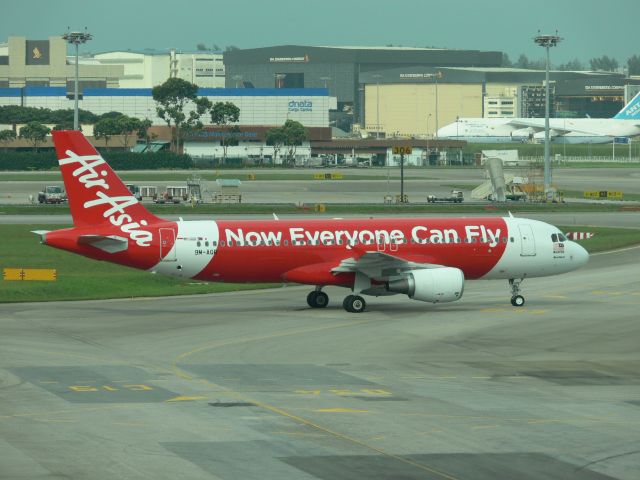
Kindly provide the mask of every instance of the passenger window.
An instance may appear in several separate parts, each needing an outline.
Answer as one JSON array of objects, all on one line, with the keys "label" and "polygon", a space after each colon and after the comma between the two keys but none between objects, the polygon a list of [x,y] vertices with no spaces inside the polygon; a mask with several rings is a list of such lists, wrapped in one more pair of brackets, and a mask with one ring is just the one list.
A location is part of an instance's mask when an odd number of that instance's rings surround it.
[{"label": "passenger window", "polygon": [[284,240],[284,246],[288,246],[289,245],[289,241],[288,240]]},{"label": "passenger window", "polygon": [[205,241],[205,247],[208,247],[209,246],[209,242],[207,241]]},{"label": "passenger window", "polygon": [[[213,241],[212,244],[212,246],[216,247],[218,243],[217,241]],[[199,246],[200,242],[198,242],[198,244]]]},{"label": "passenger window", "polygon": [[513,243],[514,243],[514,237],[510,237],[510,242]]},{"label": "passenger window", "polygon": [[225,245],[225,241],[221,241],[220,244],[221,247],[224,247]]},{"label": "passenger window", "polygon": [[229,241],[228,244],[229,247],[233,247],[233,241]]},{"label": "passenger window", "polygon": [[199,240],[197,243],[198,248],[199,247],[201,246],[201,242]]}]

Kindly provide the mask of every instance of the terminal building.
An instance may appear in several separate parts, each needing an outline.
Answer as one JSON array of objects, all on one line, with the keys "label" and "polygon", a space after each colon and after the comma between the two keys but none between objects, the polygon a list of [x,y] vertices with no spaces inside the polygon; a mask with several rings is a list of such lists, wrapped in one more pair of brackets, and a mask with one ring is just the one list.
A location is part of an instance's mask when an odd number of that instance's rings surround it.
[{"label": "terminal building", "polygon": [[[459,117],[539,117],[544,115],[544,71],[502,68],[502,52],[421,48],[385,47],[314,47],[295,45],[271,47],[231,51],[224,54],[228,86],[292,88],[326,87],[336,99],[337,110],[331,112],[330,123],[344,130],[360,130],[373,137],[432,137],[438,128],[453,122]],[[552,116],[605,118],[613,116],[624,105],[625,87],[638,81],[626,78],[622,73],[552,71],[551,76]]]},{"label": "terminal building", "polygon": [[[151,88],[164,82],[171,77],[182,78],[203,88],[225,88],[225,71],[222,54],[208,51],[184,52],[172,48],[162,51],[147,50],[137,51],[114,51],[79,57],[79,85],[81,90],[85,88]],[[10,37],[6,43],[0,43],[0,88],[43,87],[66,87],[73,91],[72,83],[75,76],[75,56],[67,55],[67,42],[60,36],[53,36],[45,40],[30,40],[24,37]]]},{"label": "terminal building", "polygon": [[[312,89],[229,89],[201,88],[198,93],[213,102],[233,102],[240,110],[239,126],[262,125],[282,126],[288,118],[297,121],[306,127],[328,127],[330,108],[335,108],[325,88]],[[154,125],[166,125],[165,121],[158,117],[151,89],[117,88],[84,88],[80,108],[98,115],[114,111],[142,119],[149,118]],[[56,110],[73,108],[74,101],[68,97],[66,87],[24,87],[22,88],[0,88],[0,105],[17,105]],[[203,117],[203,123],[207,124],[207,119]]]}]

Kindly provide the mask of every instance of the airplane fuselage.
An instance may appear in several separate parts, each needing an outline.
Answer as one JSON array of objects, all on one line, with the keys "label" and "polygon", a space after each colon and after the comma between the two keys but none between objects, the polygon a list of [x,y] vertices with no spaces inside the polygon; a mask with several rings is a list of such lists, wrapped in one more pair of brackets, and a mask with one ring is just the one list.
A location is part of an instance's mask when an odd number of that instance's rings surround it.
[{"label": "airplane fuselage", "polygon": [[[587,256],[582,247],[570,241],[554,242],[552,236],[560,233],[556,227],[539,221],[508,217],[467,218],[282,220],[222,221],[184,221],[159,223],[145,227],[153,240],[146,246],[135,246],[121,252],[106,252],[92,245],[79,245],[77,239],[84,229],[70,229],[47,233],[45,244],[73,251],[98,260],[106,260],[171,276],[209,281],[242,282],[278,282],[287,281],[310,284],[329,284],[347,286],[353,283],[353,274],[331,272],[344,258],[372,251],[400,257],[408,261],[424,264],[444,265],[460,269],[467,279],[504,279],[546,276],[570,271],[581,265]],[[99,228],[91,227],[91,234],[100,234]]]}]

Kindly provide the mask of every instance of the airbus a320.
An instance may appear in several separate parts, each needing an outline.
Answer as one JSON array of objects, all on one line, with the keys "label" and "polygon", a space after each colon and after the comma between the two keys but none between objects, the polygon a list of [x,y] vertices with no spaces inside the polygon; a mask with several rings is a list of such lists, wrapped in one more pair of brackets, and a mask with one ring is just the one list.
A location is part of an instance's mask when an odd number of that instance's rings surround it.
[{"label": "airbus a320", "polygon": [[511,217],[443,218],[312,219],[278,220],[219,220],[173,221],[160,218],[151,213],[130,192],[108,164],[79,131],[54,131],[53,136],[73,221],[74,227],[52,231],[36,231],[44,244],[95,259],[175,277],[217,282],[294,282],[314,286],[306,300],[311,308],[325,308],[330,300],[322,288],[331,285],[344,287],[351,291],[343,300],[344,310],[355,313],[364,312],[366,304],[363,295],[378,296],[405,294],[411,299],[431,303],[443,303],[461,300],[466,280],[485,279],[508,279],[512,306],[522,307],[526,301],[521,293],[521,282],[526,278],[550,276],[569,272],[584,265],[590,256],[583,247],[567,239],[557,227],[540,221]]}]

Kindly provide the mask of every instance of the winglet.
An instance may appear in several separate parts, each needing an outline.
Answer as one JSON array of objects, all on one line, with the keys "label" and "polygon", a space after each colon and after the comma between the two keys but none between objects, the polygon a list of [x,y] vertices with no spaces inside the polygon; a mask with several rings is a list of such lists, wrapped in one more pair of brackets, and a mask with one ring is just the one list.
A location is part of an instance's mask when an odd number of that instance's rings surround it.
[{"label": "winglet", "polygon": [[279,219],[275,212],[271,215],[273,215],[274,220],[279,220]]}]

